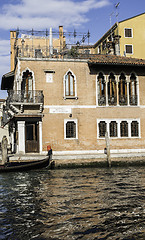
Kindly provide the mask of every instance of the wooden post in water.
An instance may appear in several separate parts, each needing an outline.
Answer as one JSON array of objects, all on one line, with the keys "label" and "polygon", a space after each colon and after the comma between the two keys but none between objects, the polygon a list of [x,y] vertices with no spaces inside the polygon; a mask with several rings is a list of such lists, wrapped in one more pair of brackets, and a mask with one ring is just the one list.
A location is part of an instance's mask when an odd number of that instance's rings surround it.
[{"label": "wooden post in water", "polygon": [[107,157],[107,162],[109,167],[111,167],[111,163],[110,150],[110,144],[108,134],[108,132],[105,133],[106,147],[106,149],[107,153],[106,151]]},{"label": "wooden post in water", "polygon": [[1,145],[2,153],[2,165],[3,165],[7,162],[8,156],[7,155],[7,151],[8,141],[6,136],[3,136]]}]

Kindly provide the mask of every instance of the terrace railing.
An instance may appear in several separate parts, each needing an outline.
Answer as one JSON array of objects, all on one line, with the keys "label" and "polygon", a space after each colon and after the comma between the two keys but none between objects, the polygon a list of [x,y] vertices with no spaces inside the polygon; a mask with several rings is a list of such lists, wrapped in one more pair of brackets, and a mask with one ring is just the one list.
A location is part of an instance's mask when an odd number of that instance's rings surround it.
[{"label": "terrace railing", "polygon": [[33,104],[36,103],[43,104],[44,102],[44,100],[43,91],[39,90],[31,91],[20,90],[16,91],[12,90],[9,90],[8,93],[7,103],[29,103]]}]

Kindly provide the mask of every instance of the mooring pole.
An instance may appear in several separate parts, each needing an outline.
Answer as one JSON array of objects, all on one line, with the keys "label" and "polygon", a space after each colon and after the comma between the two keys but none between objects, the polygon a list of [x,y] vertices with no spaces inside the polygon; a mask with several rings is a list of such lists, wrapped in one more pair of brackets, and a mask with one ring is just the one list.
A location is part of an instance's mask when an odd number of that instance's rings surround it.
[{"label": "mooring pole", "polygon": [[108,132],[105,133],[106,147],[107,161],[109,167],[111,167],[111,163],[110,150],[110,144],[108,134]]},{"label": "mooring pole", "polygon": [[3,136],[1,145],[2,151],[2,165],[3,165],[7,162],[8,156],[7,155],[7,151],[8,141],[6,136]]}]

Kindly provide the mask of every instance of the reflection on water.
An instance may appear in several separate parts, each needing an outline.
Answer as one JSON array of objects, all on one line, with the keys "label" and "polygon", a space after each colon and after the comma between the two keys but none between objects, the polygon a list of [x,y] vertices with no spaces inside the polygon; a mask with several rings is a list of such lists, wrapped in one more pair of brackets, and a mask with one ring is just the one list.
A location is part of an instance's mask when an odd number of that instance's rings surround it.
[{"label": "reflection on water", "polygon": [[132,168],[92,169],[93,168],[66,170],[49,170],[45,169],[38,171],[34,171],[23,173],[0,174],[0,239],[18,239],[22,240],[29,239],[38,239],[42,240],[46,239],[55,240],[61,239],[65,240],[78,239],[86,240],[99,239],[145,239],[145,228],[144,224],[145,220],[145,168]]}]

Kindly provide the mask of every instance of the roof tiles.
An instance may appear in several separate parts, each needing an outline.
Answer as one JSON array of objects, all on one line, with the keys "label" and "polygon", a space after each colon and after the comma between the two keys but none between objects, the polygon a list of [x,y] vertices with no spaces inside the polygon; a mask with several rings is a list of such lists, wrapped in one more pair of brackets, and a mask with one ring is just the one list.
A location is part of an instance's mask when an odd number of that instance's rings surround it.
[{"label": "roof tiles", "polygon": [[115,65],[128,65],[141,66],[145,66],[145,59],[141,59],[128,57],[124,57],[115,55],[109,55],[99,54],[97,55],[91,55],[88,62],[90,64],[98,64]]}]

